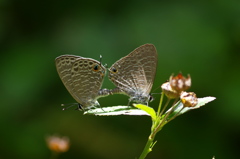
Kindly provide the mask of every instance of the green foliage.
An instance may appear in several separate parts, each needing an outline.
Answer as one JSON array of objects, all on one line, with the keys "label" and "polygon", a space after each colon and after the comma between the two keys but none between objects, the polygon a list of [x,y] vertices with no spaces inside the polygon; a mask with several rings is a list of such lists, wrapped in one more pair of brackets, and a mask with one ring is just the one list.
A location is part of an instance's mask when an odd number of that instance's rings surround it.
[{"label": "green foliage", "polygon": [[[196,109],[197,109],[212,101],[216,99],[215,97],[205,97],[203,98],[198,98],[198,103],[196,106],[192,107],[184,107],[183,103],[179,101],[174,105],[169,108],[166,112],[161,112],[159,115],[158,113],[154,111],[154,109],[148,106],[141,104],[134,104],[133,103],[134,107],[128,106],[117,106],[100,108],[92,109],[89,110],[84,112],[84,114],[102,116],[107,116],[126,115],[146,115],[151,116],[152,120],[151,134],[150,135],[148,139],[148,141],[139,159],[144,159],[147,155],[150,151],[151,152],[153,147],[156,143],[156,141],[154,141],[154,139],[156,135],[163,127],[165,125],[169,122],[174,119],[178,116],[183,114],[191,110]],[[161,107],[161,104],[158,106]],[[162,103],[162,101],[159,102]]]},{"label": "green foliage", "polygon": [[113,107],[108,107],[92,109],[85,111],[84,114],[94,115],[99,116],[108,116],[125,115],[149,115],[146,111],[139,109],[137,109],[131,106],[111,106]]}]

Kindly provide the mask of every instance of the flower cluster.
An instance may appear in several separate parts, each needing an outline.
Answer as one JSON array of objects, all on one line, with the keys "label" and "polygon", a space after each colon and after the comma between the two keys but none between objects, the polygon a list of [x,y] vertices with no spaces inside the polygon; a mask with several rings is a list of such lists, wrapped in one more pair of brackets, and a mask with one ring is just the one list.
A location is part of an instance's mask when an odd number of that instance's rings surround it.
[{"label": "flower cluster", "polygon": [[175,99],[180,97],[182,104],[183,102],[184,107],[192,107],[196,106],[198,102],[197,99],[196,94],[193,92],[184,92],[191,87],[191,78],[189,74],[188,77],[185,77],[180,73],[176,76],[171,75],[169,81],[163,84],[162,85],[161,87],[166,96],[170,99]]}]

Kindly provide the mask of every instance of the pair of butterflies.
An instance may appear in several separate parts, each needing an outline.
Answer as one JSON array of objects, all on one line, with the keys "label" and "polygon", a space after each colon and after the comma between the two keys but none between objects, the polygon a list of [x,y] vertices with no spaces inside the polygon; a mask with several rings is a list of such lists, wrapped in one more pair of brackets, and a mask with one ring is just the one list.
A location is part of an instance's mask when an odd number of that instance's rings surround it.
[{"label": "pair of butterflies", "polygon": [[111,90],[109,89],[101,89],[101,88],[106,71],[106,69],[100,62],[90,58],[86,58],[78,56],[70,55],[64,55],[60,56],[55,59],[57,71],[63,83],[69,92],[72,96],[79,104],[79,109],[87,109],[95,106],[99,106],[97,99],[104,96],[117,93],[124,94],[130,97],[129,101],[132,101],[137,103],[146,104],[153,99],[149,94],[151,90],[155,77],[157,65],[158,58],[156,49],[153,44],[144,44],[134,50],[129,54],[116,62],[108,69],[109,73],[109,80],[117,87]]}]

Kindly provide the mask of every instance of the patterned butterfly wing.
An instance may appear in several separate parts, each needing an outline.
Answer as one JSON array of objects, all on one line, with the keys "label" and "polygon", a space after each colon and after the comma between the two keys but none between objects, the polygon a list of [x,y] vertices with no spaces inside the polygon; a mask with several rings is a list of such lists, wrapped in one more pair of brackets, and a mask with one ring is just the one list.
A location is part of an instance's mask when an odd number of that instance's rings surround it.
[{"label": "patterned butterfly wing", "polygon": [[99,105],[96,99],[100,96],[98,94],[102,85],[102,84],[106,69],[97,61],[93,59],[89,58],[84,58],[79,56],[67,55],[62,55],[64,56],[57,57],[56,60],[56,65],[58,73],[62,81],[69,92],[73,97],[83,108],[87,108],[92,106]]},{"label": "patterned butterfly wing", "polygon": [[55,60],[56,68],[60,78],[61,79],[63,83],[66,88],[76,101],[78,101],[77,95],[74,92],[75,87],[74,89],[73,81],[71,76],[71,72],[73,64],[76,60],[76,59],[83,58],[79,56],[69,55],[63,55],[58,57]]},{"label": "patterned butterfly wing", "polygon": [[149,98],[149,94],[151,90],[155,77],[157,65],[158,58],[156,49],[154,45],[150,44],[146,44],[137,48],[129,54],[116,62],[109,68],[109,78],[116,86],[118,88],[125,94],[129,96],[131,101],[136,101],[142,103],[147,103]]},{"label": "patterned butterfly wing", "polygon": [[98,93],[101,88],[106,70],[105,69],[99,62],[93,59],[87,58],[83,58],[81,59],[77,59],[72,68],[72,74],[73,84],[75,88],[75,91],[74,89],[75,94],[78,94],[78,99],[82,102],[81,104],[85,106],[99,105],[96,101],[99,96]]}]

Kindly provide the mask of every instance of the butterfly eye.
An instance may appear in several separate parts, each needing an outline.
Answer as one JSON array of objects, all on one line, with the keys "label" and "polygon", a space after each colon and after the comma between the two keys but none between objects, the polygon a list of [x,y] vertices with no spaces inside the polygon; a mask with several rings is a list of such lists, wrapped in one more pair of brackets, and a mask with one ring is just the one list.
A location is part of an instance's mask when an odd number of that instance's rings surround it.
[{"label": "butterfly eye", "polygon": [[93,67],[93,71],[98,71],[100,69],[99,66],[100,65],[96,65],[94,66]]},{"label": "butterfly eye", "polygon": [[112,68],[112,71],[113,73],[117,73],[117,69],[116,68]]}]

